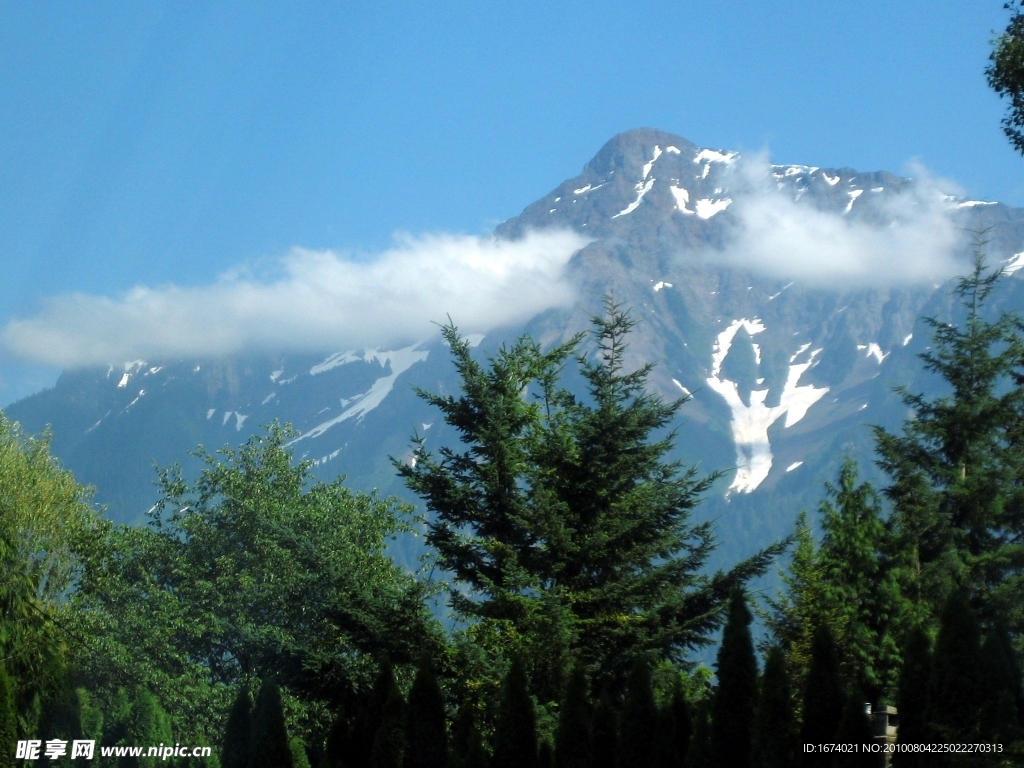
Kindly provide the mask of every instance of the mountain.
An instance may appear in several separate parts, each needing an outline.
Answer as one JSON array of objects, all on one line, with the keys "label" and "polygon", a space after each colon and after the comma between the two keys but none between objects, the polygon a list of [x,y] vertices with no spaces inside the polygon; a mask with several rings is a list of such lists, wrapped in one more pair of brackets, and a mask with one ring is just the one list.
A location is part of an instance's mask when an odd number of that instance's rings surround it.
[{"label": "mountain", "polygon": [[[580,172],[497,228],[496,237],[517,238],[534,229],[569,227],[592,239],[566,267],[580,299],[572,309],[547,310],[520,327],[502,328],[471,339],[483,355],[525,332],[550,345],[586,328],[608,294],[641,319],[629,347],[631,363],[657,362],[651,384],[666,398],[691,395],[679,419],[677,455],[707,471],[728,470],[699,513],[717,519],[722,559],[733,559],[788,533],[798,510],[814,508],[845,454],[854,455],[868,476],[873,472],[869,423],[897,427],[908,414],[891,389],[897,383],[937,393],[915,358],[929,342],[921,315],[949,316],[953,306],[948,276],[926,281],[927,249],[947,247],[962,257],[970,245],[962,230],[986,230],[988,258],[1016,270],[1024,261],[1024,210],[941,194],[926,183],[881,172],[768,164],[762,159],[695,145],[680,137],[647,128],[616,135]],[[181,460],[189,472],[197,467],[188,450],[239,444],[274,419],[293,423],[302,433],[292,447],[326,479],[346,474],[349,485],[407,497],[388,458],[408,459],[412,433],[426,437],[428,447],[456,443],[458,437],[412,392],[415,385],[434,392],[453,392],[458,384],[445,348],[435,333],[396,349],[329,349],[322,354],[241,355],[215,360],[138,360],[64,373],[54,387],[11,405],[7,414],[33,433],[51,427],[53,451],[120,521],[140,522],[156,499],[154,467]],[[1024,307],[1024,282],[1015,273],[1000,292],[993,308]],[[860,271],[850,266],[861,250],[883,256]]]}]

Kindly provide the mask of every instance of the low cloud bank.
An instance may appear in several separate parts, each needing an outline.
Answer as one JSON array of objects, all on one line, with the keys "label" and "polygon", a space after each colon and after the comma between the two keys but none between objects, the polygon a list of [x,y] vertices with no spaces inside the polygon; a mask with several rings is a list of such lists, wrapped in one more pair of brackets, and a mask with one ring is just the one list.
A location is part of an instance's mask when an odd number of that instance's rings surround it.
[{"label": "low cloud bank", "polygon": [[589,241],[575,232],[546,230],[512,241],[489,237],[438,235],[400,238],[394,247],[367,261],[355,261],[331,251],[292,250],[281,262],[282,276],[266,282],[234,272],[211,285],[189,289],[172,285],[156,288],[136,287],[119,299],[74,293],[49,299],[37,316],[8,322],[0,338],[7,352],[24,360],[69,368],[142,359],[219,356],[248,350],[327,351],[347,347],[375,347],[423,338],[435,330],[430,321],[443,321],[449,313],[465,332],[479,332],[525,320],[548,308],[567,306],[574,301],[574,292],[563,271],[569,259]]},{"label": "low cloud bank", "polygon": [[780,189],[765,156],[758,156],[738,163],[729,187],[735,202],[729,211],[738,219],[739,227],[727,237],[721,250],[707,255],[717,261],[776,277],[795,280],[821,287],[861,287],[917,284],[942,281],[966,270],[964,254],[970,235],[959,228],[953,217],[957,208],[948,195],[957,191],[951,183],[932,178],[920,165],[909,169],[915,181],[897,195],[867,190],[852,198],[845,182],[835,190],[841,196],[838,210],[826,210],[813,205],[808,198],[795,200],[791,187]]}]

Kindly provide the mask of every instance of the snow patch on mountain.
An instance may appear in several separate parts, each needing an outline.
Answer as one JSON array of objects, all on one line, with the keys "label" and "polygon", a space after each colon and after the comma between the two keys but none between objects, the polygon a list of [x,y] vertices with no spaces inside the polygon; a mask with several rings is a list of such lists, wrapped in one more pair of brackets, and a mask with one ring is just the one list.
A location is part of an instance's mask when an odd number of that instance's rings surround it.
[{"label": "snow patch on mountain", "polygon": [[358,361],[364,359],[351,350],[349,351],[335,353],[329,356],[322,362],[312,367],[309,371],[310,375],[317,375],[339,366]]},{"label": "snow patch on mountain", "polygon": [[654,164],[661,155],[662,151],[660,147],[656,145],[653,151],[653,158],[643,166],[643,174],[642,179],[646,180]]},{"label": "snow patch on mountain", "polygon": [[637,183],[635,187],[637,191],[637,198],[624,209],[611,217],[614,219],[628,214],[634,211],[640,204],[645,196],[653,186],[655,179],[653,177],[645,182]]},{"label": "snow patch on mountain", "polygon": [[728,198],[718,200],[702,199],[695,201],[695,211],[697,216],[703,219],[708,219],[720,212],[728,208],[733,201]]},{"label": "snow patch on mountain", "polygon": [[[811,345],[803,345],[791,359],[787,378],[778,406],[769,407],[764,404],[770,389],[751,389],[748,405],[743,402],[736,382],[721,378],[721,367],[731,348],[736,334],[742,327],[751,337],[766,330],[762,320],[741,318],[733,321],[717,338],[712,351],[712,371],[706,382],[710,388],[724,398],[732,414],[730,425],[737,452],[737,473],[727,492],[751,493],[766,479],[772,467],[773,459],[768,432],[769,428],[784,415],[786,429],[802,420],[811,406],[827,393],[829,389],[799,384],[800,378],[812,366],[821,349],[812,351],[805,363],[794,363]],[[758,348],[756,364],[760,365],[760,356]]]},{"label": "snow patch on mountain", "polygon": [[694,214],[695,211],[688,209],[687,205],[689,201],[689,192],[687,189],[670,185],[669,189],[675,200],[678,210],[685,214]]},{"label": "snow patch on mountain", "polygon": [[363,359],[367,362],[375,360],[383,367],[390,365],[390,374],[377,379],[366,392],[354,399],[354,404],[335,417],[319,424],[304,434],[289,443],[290,445],[304,439],[317,437],[336,425],[352,418],[361,419],[380,404],[391,391],[397,378],[414,364],[427,359],[429,351],[416,349],[419,344],[393,351],[367,350]]}]

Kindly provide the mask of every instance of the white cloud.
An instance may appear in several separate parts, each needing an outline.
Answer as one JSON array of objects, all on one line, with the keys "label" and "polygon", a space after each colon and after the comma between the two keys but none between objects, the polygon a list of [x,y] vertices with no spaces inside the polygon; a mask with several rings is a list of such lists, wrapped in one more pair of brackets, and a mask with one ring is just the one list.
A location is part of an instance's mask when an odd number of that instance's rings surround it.
[{"label": "white cloud", "polygon": [[2,344],[9,353],[26,360],[65,367],[76,367],[135,359],[218,356],[246,350],[322,351],[346,347],[371,347],[424,338],[435,330],[430,321],[444,321],[449,313],[464,331],[484,332],[501,325],[523,321],[548,308],[571,304],[575,294],[563,271],[568,261],[588,240],[568,230],[544,230],[513,241],[489,237],[440,235],[399,237],[394,247],[372,259],[357,261],[330,251],[294,250],[281,261],[282,272],[276,279],[260,281],[237,271],[208,286],[188,288],[171,285],[156,288],[136,287],[120,298],[75,294],[50,298],[36,316],[10,321],[2,332]]},{"label": "white cloud", "polygon": [[[709,256],[756,272],[822,286],[868,286],[910,284],[944,280],[964,270],[964,243],[968,236],[952,219],[956,206],[939,187],[950,191],[954,185],[934,179],[920,166],[910,168],[915,180],[909,188],[896,194],[865,192],[853,199],[841,184],[835,190],[843,196],[838,210],[820,209],[807,200],[795,200],[790,188],[779,189],[763,155],[738,164],[730,189],[735,201],[731,211],[738,220],[739,227],[728,235],[721,250]],[[856,200],[854,207],[846,213],[850,200]]]}]

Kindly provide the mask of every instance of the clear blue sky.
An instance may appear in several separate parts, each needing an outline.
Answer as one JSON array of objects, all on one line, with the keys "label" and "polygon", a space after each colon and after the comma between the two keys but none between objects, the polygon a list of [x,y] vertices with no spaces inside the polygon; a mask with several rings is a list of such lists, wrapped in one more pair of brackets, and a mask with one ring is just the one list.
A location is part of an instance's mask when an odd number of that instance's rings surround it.
[{"label": "clear blue sky", "polygon": [[[33,313],[46,297],[74,291],[116,296],[135,285],[202,285],[234,267],[280,256],[294,245],[372,253],[389,244],[395,231],[483,233],[572,175],[616,132],[643,125],[676,132],[700,145],[745,150],[768,148],[775,161],[898,171],[914,157],[973,196],[1024,206],[1024,161],[1012,152],[999,127],[1004,107],[983,81],[991,37],[1007,23],[1001,0],[818,2],[391,2],[318,3],[0,3],[0,242],[5,278],[0,285],[0,322]],[[55,373],[0,360],[0,405],[53,380]]]}]

